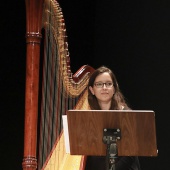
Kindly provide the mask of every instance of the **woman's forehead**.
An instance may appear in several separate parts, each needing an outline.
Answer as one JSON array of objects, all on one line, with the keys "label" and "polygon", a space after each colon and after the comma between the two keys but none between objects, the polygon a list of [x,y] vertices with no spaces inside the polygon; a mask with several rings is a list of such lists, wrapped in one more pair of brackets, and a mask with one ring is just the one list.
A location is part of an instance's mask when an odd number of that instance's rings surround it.
[{"label": "woman's forehead", "polygon": [[109,73],[107,72],[105,72],[100,74],[96,77],[95,81],[112,81],[112,79]]}]

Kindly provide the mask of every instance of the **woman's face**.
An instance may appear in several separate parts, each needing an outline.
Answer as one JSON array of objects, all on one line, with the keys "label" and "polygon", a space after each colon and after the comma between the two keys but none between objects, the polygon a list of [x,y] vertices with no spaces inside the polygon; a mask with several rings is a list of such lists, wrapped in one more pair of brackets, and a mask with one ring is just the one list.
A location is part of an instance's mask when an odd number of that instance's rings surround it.
[{"label": "woman's face", "polygon": [[99,103],[100,104],[98,105],[103,104],[111,103],[111,100],[113,95],[115,91],[112,79],[111,78],[109,73],[107,72],[105,72],[97,76],[94,82],[94,86],[92,87],[90,86],[89,88],[92,94],[95,95]]}]

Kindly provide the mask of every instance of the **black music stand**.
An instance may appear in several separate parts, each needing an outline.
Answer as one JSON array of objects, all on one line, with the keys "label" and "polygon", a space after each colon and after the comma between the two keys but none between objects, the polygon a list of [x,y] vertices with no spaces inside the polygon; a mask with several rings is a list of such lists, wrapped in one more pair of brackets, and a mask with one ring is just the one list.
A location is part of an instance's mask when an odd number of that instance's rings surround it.
[{"label": "black music stand", "polygon": [[117,156],[157,156],[156,130],[155,121],[155,115],[154,111],[144,110],[97,110],[68,110],[67,113],[68,127],[70,150],[70,154],[73,155],[102,156],[106,156],[107,159],[106,170],[111,170],[115,169],[115,160]]}]

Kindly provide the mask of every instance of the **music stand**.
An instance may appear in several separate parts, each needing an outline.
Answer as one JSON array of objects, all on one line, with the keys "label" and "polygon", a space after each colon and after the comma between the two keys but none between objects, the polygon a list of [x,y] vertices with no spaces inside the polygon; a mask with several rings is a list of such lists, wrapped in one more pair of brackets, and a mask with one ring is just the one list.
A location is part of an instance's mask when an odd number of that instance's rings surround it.
[{"label": "music stand", "polygon": [[139,110],[68,110],[67,113],[69,138],[70,150],[70,155],[107,156],[111,165],[106,165],[108,170],[110,166],[114,167],[114,160],[118,154],[118,156],[157,156],[156,130],[155,121],[155,115],[154,111],[144,110],[145,111]]}]

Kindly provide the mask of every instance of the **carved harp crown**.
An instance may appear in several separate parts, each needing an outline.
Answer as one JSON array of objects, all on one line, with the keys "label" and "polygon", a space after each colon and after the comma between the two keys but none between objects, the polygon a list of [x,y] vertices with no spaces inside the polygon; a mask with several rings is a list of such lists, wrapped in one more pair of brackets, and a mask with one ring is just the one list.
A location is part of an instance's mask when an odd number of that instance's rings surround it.
[{"label": "carved harp crown", "polygon": [[68,50],[68,46],[66,32],[62,11],[56,0],[26,0],[26,35],[27,49],[26,80],[25,105],[25,122],[24,145],[24,156],[22,165],[24,170],[36,170],[34,169],[43,170],[67,170],[78,169],[76,170],[84,169],[85,161],[85,156],[71,156],[65,153],[64,139],[62,131],[62,115],[65,114],[68,109],[87,109],[87,85],[90,74],[95,70],[87,65],[82,66],[75,74],[72,74],[70,66],[70,58]]}]

